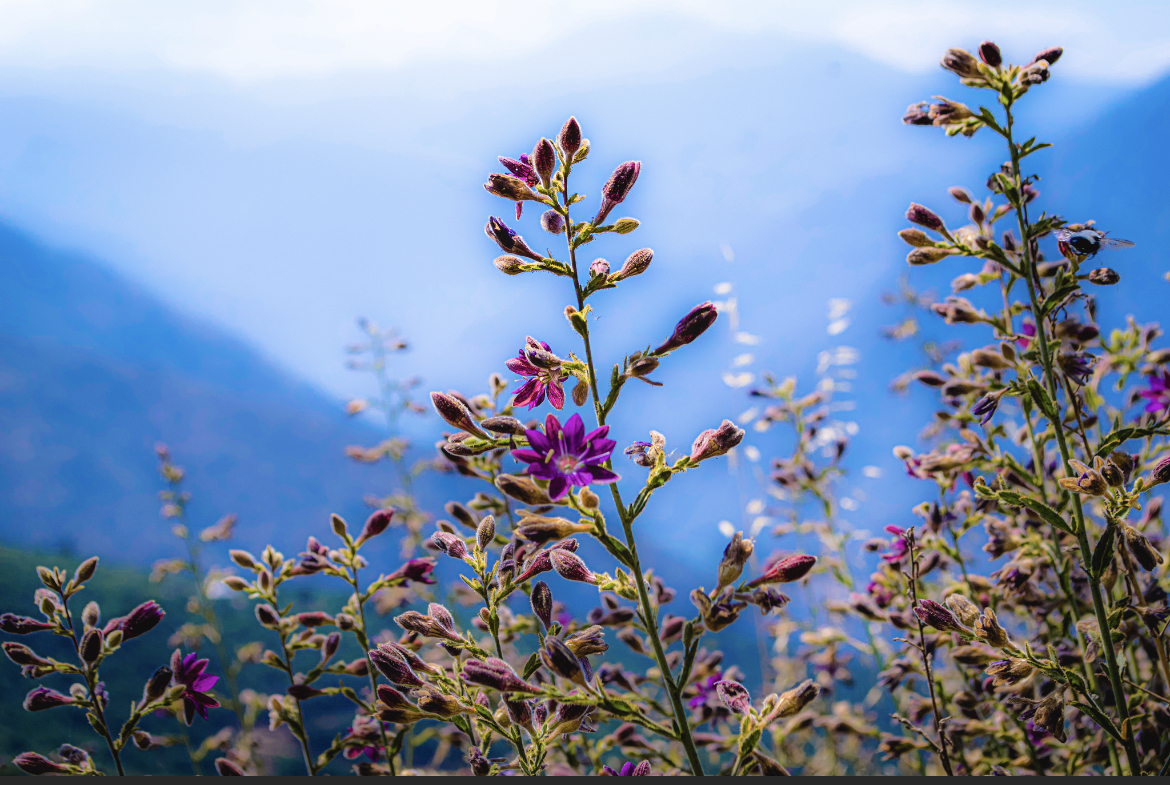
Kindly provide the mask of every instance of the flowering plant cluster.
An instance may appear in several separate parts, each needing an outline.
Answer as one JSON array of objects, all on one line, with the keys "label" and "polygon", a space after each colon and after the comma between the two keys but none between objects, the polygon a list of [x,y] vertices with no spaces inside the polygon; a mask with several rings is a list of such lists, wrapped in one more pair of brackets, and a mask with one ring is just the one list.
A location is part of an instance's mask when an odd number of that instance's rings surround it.
[{"label": "flowering plant cluster", "polygon": [[[119,732],[113,732],[99,668],[127,642],[157,626],[164,612],[153,601],[103,625],[94,602],[76,620],[68,602],[96,572],[96,557],[67,573],[42,567],[35,602],[42,618],[0,615],[0,630],[13,636],[47,631],[70,639],[77,663],[57,662],[11,640],[2,647],[28,677],[77,676],[68,695],[39,686],[24,701],[29,712],[69,705],[84,710],[120,774],[128,747],[148,750],[173,740],[138,727],[148,716],[175,722],[195,768],[214,749],[221,775],[265,774],[262,734],[294,740],[305,772],[392,775],[458,770],[479,775],[597,774],[604,775],[851,773],[995,774],[1166,773],[1170,749],[1161,739],[1170,718],[1170,664],[1164,637],[1168,614],[1158,484],[1169,481],[1170,350],[1156,349],[1157,326],[1130,323],[1107,334],[1096,324],[1096,300],[1085,287],[1114,285],[1121,277],[1111,269],[1081,270],[1101,249],[1124,244],[1093,227],[1035,211],[1039,190],[1024,161],[1048,145],[1017,141],[1013,109],[1028,91],[1045,82],[1062,51],[1047,49],[1023,67],[1006,64],[997,46],[985,41],[978,54],[948,51],[942,66],[998,100],[999,113],[943,99],[910,107],[904,121],[969,136],[985,129],[1004,138],[1010,161],[990,175],[982,200],[966,189],[950,189],[971,222],[955,229],[937,211],[912,203],[903,232],[911,266],[968,261],[944,303],[910,293],[906,301],[991,342],[947,361],[960,344],[935,340],[926,345],[929,367],[905,375],[942,395],[923,450],[895,448],[910,477],[933,488],[907,521],[883,521],[886,536],[867,540],[843,520],[855,501],[840,497],[850,433],[831,422],[833,380],[806,394],[769,376],[752,392],[754,429],[791,428],[791,455],[773,459],[767,483],[782,522],[772,531],[784,545],[818,542],[820,554],[790,549],[761,561],[754,537],[730,529],[724,554],[683,598],[642,563],[654,492],[676,477],[736,451],[746,432],[729,419],[698,434],[688,450],[671,452],[659,431],[622,446],[608,424],[630,379],[660,386],[650,375],[713,326],[720,313],[710,301],[691,308],[664,339],[632,350],[606,373],[594,350],[592,315],[603,295],[650,270],[652,249],[634,249],[620,267],[579,258],[586,244],[624,238],[640,228],[635,218],[612,218],[642,174],[640,161],[616,166],[589,221],[574,215],[573,171],[592,151],[576,119],[488,177],[487,192],[515,204],[515,224],[530,201],[540,230],[563,243],[563,254],[539,249],[500,217],[489,217],[484,232],[502,251],[493,264],[505,274],[546,273],[566,280],[564,313],[577,345],[556,346],[531,336],[499,367],[520,378],[517,387],[495,372],[482,393],[431,392],[431,405],[449,428],[436,445],[436,466],[478,483],[472,499],[449,502],[436,522],[414,498],[401,439],[348,451],[356,461],[393,461],[401,484],[356,530],[338,515],[296,555],[230,550],[234,569],[207,570],[199,544],[231,539],[233,516],[190,536],[182,472],[161,447],[164,510],[186,554],[155,564],[155,578],[187,572],[196,585],[170,661],[152,675]],[[350,404],[351,414],[375,405],[390,419],[421,407],[385,371],[386,357],[406,344],[365,321],[369,342],[354,349],[379,380],[380,398]],[[766,631],[773,653],[762,653],[764,698],[754,699],[742,671],[715,648],[714,636],[750,620]],[[222,590],[247,600],[265,637],[229,652],[214,601]],[[99,774],[96,753],[66,744],[50,756],[24,752],[14,763],[31,774]],[[340,609],[301,608],[287,584],[329,580],[345,592]],[[370,541],[403,530],[406,561],[391,570],[371,569]],[[239,685],[246,664],[277,674],[281,691],[266,695]],[[196,749],[185,731],[197,718],[228,723]],[[596,607],[579,614],[558,598],[596,590]],[[458,571],[444,605],[435,595],[439,573]],[[920,332],[910,318],[888,336],[907,340]],[[864,552],[876,569],[867,579],[854,574]],[[801,614],[780,585],[806,592]],[[1046,261],[1041,246],[1051,235],[1062,258]],[[858,695],[858,676],[869,669],[874,687]],[[554,409],[541,419],[521,419],[546,402]],[[254,726],[259,711],[268,711],[268,731]],[[212,646],[216,663],[190,650]]]}]

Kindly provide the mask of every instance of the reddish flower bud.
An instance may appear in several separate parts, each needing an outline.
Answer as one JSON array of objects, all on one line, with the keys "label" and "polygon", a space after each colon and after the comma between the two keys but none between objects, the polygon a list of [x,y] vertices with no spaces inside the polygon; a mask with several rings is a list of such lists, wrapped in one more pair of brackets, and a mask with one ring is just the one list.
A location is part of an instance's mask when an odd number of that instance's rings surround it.
[{"label": "reddish flower bud", "polygon": [[695,307],[678,322],[672,335],[666,342],[654,350],[653,354],[660,355],[667,353],[692,342],[705,332],[717,320],[718,312],[714,305],[708,301]]},{"label": "reddish flower bud", "polygon": [[482,438],[488,438],[486,434],[476,425],[468,409],[460,400],[449,394],[433,391],[430,395],[434,407],[438,414],[450,425]]},{"label": "reddish flower bud", "polygon": [[960,49],[949,49],[940,63],[943,68],[950,71],[963,78],[976,78],[981,76],[978,61],[967,51]]},{"label": "reddish flower bud", "polygon": [[738,428],[729,420],[724,420],[718,429],[707,429],[698,436],[693,444],[690,459],[693,463],[698,463],[705,459],[724,455],[741,442],[745,434],[744,429]]},{"label": "reddish flower bud", "polygon": [[314,628],[326,625],[330,625],[334,623],[334,619],[329,614],[319,611],[311,611],[297,614],[296,618],[297,622],[305,627]]},{"label": "reddish flower bud", "polygon": [[1053,65],[1059,60],[1064,50],[1060,47],[1051,47],[1037,53],[1032,62],[1043,61],[1047,62],[1049,66]]},{"label": "reddish flower bud", "polygon": [[280,621],[279,616],[273,607],[267,604],[260,604],[255,607],[255,614],[257,619],[262,626],[274,629],[278,627]]},{"label": "reddish flower bud", "polygon": [[41,631],[52,630],[55,626],[50,623],[42,622],[32,618],[20,616],[10,613],[0,614],[0,631],[11,634],[23,635]]},{"label": "reddish flower bud", "polygon": [[489,658],[483,661],[469,660],[464,664],[463,673],[464,680],[470,683],[488,687],[503,692],[520,692],[536,694],[541,692],[540,688],[530,685],[523,681],[507,663],[497,658]]},{"label": "reddish flower bud", "polygon": [[938,232],[945,230],[945,224],[939,216],[927,208],[917,203],[911,203],[906,213],[906,217],[910,222]]},{"label": "reddish flower bud", "polygon": [[565,222],[563,216],[554,210],[550,210],[543,212],[540,218],[541,227],[547,232],[554,235],[559,235],[564,232]]},{"label": "reddish flower bud", "polygon": [[555,150],[551,141],[545,138],[541,138],[534,148],[532,159],[534,168],[542,183],[546,188],[550,185],[557,161]]},{"label": "reddish flower bud", "polygon": [[570,117],[561,130],[558,139],[558,145],[567,160],[571,162],[574,156],[581,146],[582,138],[582,134],[581,129],[575,117]]},{"label": "reddish flower bud", "polygon": [[377,510],[369,516],[357,541],[360,544],[385,532],[391,523],[395,510],[388,508]]},{"label": "reddish flower bud", "polygon": [[12,662],[20,666],[32,666],[39,667],[52,665],[51,661],[41,657],[28,647],[22,644],[14,642],[6,642],[1,645],[4,652]]},{"label": "reddish flower bud", "polygon": [[32,775],[48,775],[67,774],[71,773],[68,767],[54,762],[34,752],[26,752],[18,755],[12,760],[13,764],[26,773]]},{"label": "reddish flower bud", "polygon": [[103,635],[101,630],[94,628],[86,632],[79,643],[78,650],[80,656],[83,661],[89,664],[95,663],[101,654],[103,646]]},{"label": "reddish flower bud", "polygon": [[523,436],[526,430],[523,423],[515,417],[505,416],[497,416],[485,419],[479,424],[485,429],[494,433]]},{"label": "reddish flower bud", "polygon": [[389,681],[395,685],[414,687],[420,686],[424,683],[411,668],[403,657],[396,650],[383,645],[369,652],[369,659],[383,676]]},{"label": "reddish flower bud", "polygon": [[462,559],[467,555],[466,545],[463,540],[456,535],[446,532],[440,532],[433,533],[431,540],[433,544],[440,550],[453,558]]},{"label": "reddish flower bud", "polygon": [[607,260],[603,258],[598,258],[592,262],[589,268],[590,277],[594,278],[608,275],[610,271],[610,266]]},{"label": "reddish flower bud", "polygon": [[791,582],[799,580],[808,574],[817,561],[816,557],[809,555],[794,555],[777,561],[768,568],[764,574],[747,584],[748,588],[766,584]]},{"label": "reddish flower bud", "polygon": [[489,174],[488,183],[484,184],[485,190],[492,194],[512,201],[519,202],[527,200],[539,200],[540,196],[533,191],[524,180],[511,175],[501,174]]},{"label": "reddish flower bud", "polygon": [[549,636],[540,652],[541,660],[551,673],[583,686],[585,682],[585,677],[577,658],[564,642]]},{"label": "reddish flower bud", "polygon": [[931,600],[920,600],[914,611],[918,618],[924,623],[938,630],[945,632],[961,632],[966,630],[947,607]]},{"label": "reddish flower bud", "polygon": [[602,202],[597,215],[592,223],[596,226],[601,224],[616,205],[622,202],[628,195],[639,175],[642,162],[632,161],[621,164],[613,173],[602,189]]},{"label": "reddish flower bud", "polygon": [[718,697],[734,714],[745,714],[751,709],[751,700],[749,691],[742,685],[734,681],[725,680],[716,682],[715,686]]},{"label": "reddish flower bud", "polygon": [[553,568],[560,576],[568,580],[596,584],[596,579],[580,557],[569,551],[561,549],[551,549],[548,554]]},{"label": "reddish flower bud", "polygon": [[621,268],[614,276],[614,280],[619,281],[641,274],[647,270],[653,258],[653,250],[648,248],[644,248],[635,251],[629,256]]},{"label": "reddish flower bud", "polygon": [[532,608],[535,614],[540,620],[546,630],[550,627],[552,619],[553,599],[550,589],[546,583],[541,581],[534,584],[530,600]]},{"label": "reddish flower bud", "polygon": [[64,695],[54,690],[44,687],[37,687],[27,694],[23,704],[25,711],[36,712],[73,704],[75,700],[70,696]]},{"label": "reddish flower bud", "polygon": [[162,608],[152,600],[141,604],[129,613],[121,623],[120,628],[123,634],[123,641],[138,637],[150,631],[161,621],[165,614]]},{"label": "reddish flower bud", "polygon": [[222,776],[245,776],[245,772],[240,766],[226,758],[217,758],[214,762],[217,773]]},{"label": "reddish flower bud", "polygon": [[993,68],[998,68],[1002,63],[1002,55],[998,46],[994,43],[990,41],[985,41],[979,45],[979,56],[985,63]]}]

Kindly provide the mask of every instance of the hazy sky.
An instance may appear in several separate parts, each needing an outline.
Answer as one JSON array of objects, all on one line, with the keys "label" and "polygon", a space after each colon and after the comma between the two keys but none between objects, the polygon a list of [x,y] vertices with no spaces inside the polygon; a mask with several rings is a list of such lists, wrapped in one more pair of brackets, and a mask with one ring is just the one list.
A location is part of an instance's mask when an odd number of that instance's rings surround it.
[{"label": "hazy sky", "polygon": [[[949,141],[897,123],[904,105],[956,86],[936,65],[945,48],[995,38],[1016,61],[1057,43],[1067,50],[1035,104],[1038,124],[1074,124],[1161,75],[1170,65],[1170,3],[964,2],[751,3],[608,0],[579,4],[540,2],[88,2],[0,1],[0,215],[47,241],[93,253],[183,309],[227,326],[291,369],[340,396],[353,389],[340,355],[358,314],[401,325],[419,347],[418,365],[438,384],[492,367],[477,342],[496,333],[498,354],[532,330],[565,331],[558,308],[532,308],[552,295],[547,282],[506,280],[489,266],[496,251],[479,230],[487,216],[511,211],[479,189],[499,154],[517,155],[576,112],[596,146],[580,188],[593,194],[615,164],[636,157],[647,164],[628,209],[647,223],[628,243],[596,248],[614,262],[641,244],[657,249],[655,297],[636,296],[609,324],[657,332],[727,279],[751,293],[739,303],[757,331],[774,336],[821,318],[830,296],[871,304],[900,257],[890,236],[910,195],[952,183],[916,161],[924,145],[980,167],[1000,156],[991,139]],[[833,223],[832,209],[852,209],[849,226]],[[518,228],[531,239],[540,232],[530,214]],[[795,350],[810,364],[818,347]]]}]

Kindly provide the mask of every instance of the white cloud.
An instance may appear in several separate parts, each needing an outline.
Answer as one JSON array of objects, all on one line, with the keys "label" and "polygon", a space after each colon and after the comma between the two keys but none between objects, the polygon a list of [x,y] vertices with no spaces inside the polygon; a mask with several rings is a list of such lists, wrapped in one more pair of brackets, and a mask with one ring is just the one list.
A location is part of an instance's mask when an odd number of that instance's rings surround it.
[{"label": "white cloud", "polygon": [[[975,46],[979,38],[992,37],[1019,60],[1049,45],[1063,45],[1068,53],[1059,68],[1074,79],[1136,84],[1154,79],[1170,66],[1170,3],[1095,4],[1088,2],[967,2],[939,0],[841,1],[835,3],[713,2],[706,0],[593,0],[587,4],[561,4],[538,0],[453,0],[416,3],[357,0],[257,0],[250,2],[157,3],[152,0],[59,0],[0,0],[0,65],[37,68],[78,67],[118,70],[163,69],[209,73],[236,81],[253,82],[286,77],[325,77],[345,72],[391,70],[421,62],[526,62],[526,71],[544,71],[548,62],[564,62],[571,71],[604,65],[641,68],[677,43],[680,24],[706,39],[761,35],[839,45],[908,72],[934,69],[943,49],[955,45]],[[573,32],[589,25],[613,30],[609,52],[575,52]],[[676,51],[677,59],[698,54]]]}]

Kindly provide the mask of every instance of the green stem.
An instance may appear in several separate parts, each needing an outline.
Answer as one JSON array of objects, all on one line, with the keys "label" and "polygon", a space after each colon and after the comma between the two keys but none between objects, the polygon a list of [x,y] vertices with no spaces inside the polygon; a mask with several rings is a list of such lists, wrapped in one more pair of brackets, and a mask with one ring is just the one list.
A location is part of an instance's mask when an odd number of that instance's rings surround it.
[{"label": "green stem", "polygon": [[[1035,261],[1032,256],[1028,221],[1022,191],[1022,181],[1019,152],[1012,135],[1013,119],[1010,101],[1005,105],[1006,117],[1006,137],[1010,150],[1013,175],[1019,199],[1016,210],[1024,260],[1024,269],[1036,330],[1035,339],[1038,345],[1048,393],[1057,408],[1057,422],[1052,423],[1063,465],[1067,468],[1070,454],[1060,416],[1059,400],[1051,353],[1049,349],[1044,320],[1040,315],[1040,304],[1035,281],[1036,275]],[[1130,721],[1127,701],[1113,644],[1111,640],[1107,613],[1098,581],[1090,580],[1089,586],[1117,711],[1121,721],[1121,730],[1132,776],[1141,775],[1140,755],[1137,749]],[[1093,550],[1089,537],[1079,494],[1072,493],[1072,500],[1078,543],[1083,562],[1087,567],[1091,562]]]},{"label": "green stem", "polygon": [[[672,677],[670,666],[660,640],[657,623],[657,609],[651,604],[637,551],[632,525],[633,521],[622,502],[616,482],[609,485],[624,530],[627,548],[630,554],[630,566],[636,583],[642,617],[652,644],[656,661],[662,674],[663,685],[669,694],[676,725],[693,775],[702,777],[704,773],[692,735],[686,710],[682,702],[681,690]],[[569,194],[567,183],[571,163],[566,162],[563,184],[565,231],[570,257],[574,287],[579,312],[584,310],[584,296],[579,282],[578,269],[568,205]],[[590,385],[598,427],[604,425],[606,416],[600,399],[587,322],[581,332],[585,349]],[[606,460],[605,466],[610,469],[612,461]]]},{"label": "green stem", "polygon": [[[361,636],[360,640],[367,662],[367,669],[372,695],[371,701],[377,701],[377,669],[370,658],[369,649],[369,640],[364,609],[364,602],[361,593],[357,566],[351,566],[351,585],[355,593],[355,597],[358,607]],[[391,776],[396,776],[394,763],[390,745],[386,732],[384,723],[377,719],[376,713],[371,709],[379,728],[382,744],[388,767],[387,774]],[[356,558],[356,551],[352,554]]]}]

